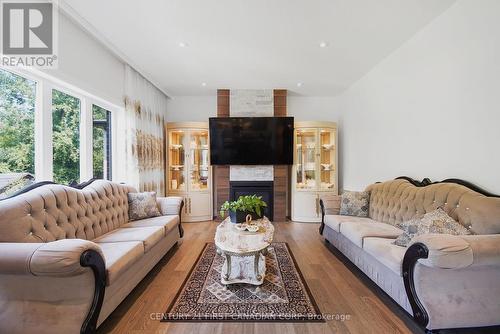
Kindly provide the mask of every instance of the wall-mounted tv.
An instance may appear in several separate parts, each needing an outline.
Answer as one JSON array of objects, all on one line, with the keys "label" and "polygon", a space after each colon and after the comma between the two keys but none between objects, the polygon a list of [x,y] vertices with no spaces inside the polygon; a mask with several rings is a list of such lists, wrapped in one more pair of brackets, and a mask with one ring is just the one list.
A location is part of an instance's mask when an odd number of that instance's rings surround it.
[{"label": "wall-mounted tv", "polygon": [[293,164],[293,139],[294,121],[293,117],[229,117],[227,118],[210,118],[209,123],[210,145],[210,156],[212,165],[289,165]]}]

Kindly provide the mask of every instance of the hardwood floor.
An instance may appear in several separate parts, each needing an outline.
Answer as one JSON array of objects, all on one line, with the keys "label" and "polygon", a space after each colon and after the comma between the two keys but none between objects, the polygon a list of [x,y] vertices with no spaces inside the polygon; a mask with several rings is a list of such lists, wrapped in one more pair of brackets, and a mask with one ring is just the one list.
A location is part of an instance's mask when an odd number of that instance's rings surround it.
[{"label": "hardwood floor", "polygon": [[320,237],[318,233],[318,224],[296,223],[275,223],[276,230],[274,240],[288,243],[303,275],[322,313],[349,316],[349,320],[333,320],[322,323],[168,323],[154,319],[156,315],[166,311],[167,307],[174,298],[205,244],[213,240],[217,222],[184,223],[185,234],[183,243],[171,250],[99,328],[98,333],[238,333],[244,334],[259,333],[285,333],[289,334],[318,333],[423,333],[401,309],[373,283],[365,277]]}]

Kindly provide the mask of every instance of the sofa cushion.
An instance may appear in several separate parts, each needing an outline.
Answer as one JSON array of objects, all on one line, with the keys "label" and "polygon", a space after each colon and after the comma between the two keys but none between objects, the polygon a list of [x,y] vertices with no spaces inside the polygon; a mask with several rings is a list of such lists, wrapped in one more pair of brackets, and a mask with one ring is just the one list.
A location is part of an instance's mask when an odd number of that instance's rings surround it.
[{"label": "sofa cushion", "polygon": [[325,225],[337,232],[340,232],[340,225],[344,223],[349,223],[370,222],[376,222],[370,218],[362,217],[345,216],[341,215],[325,215],[324,219]]},{"label": "sofa cushion", "polygon": [[133,221],[122,226],[124,228],[133,228],[146,227],[157,226],[164,227],[165,236],[166,235],[179,224],[179,217],[176,215],[165,215],[167,216],[162,216]]},{"label": "sofa cushion", "polygon": [[144,248],[141,241],[131,241],[127,242],[108,242],[98,243],[103,253],[106,265],[106,284],[110,285],[120,277],[130,266],[144,255]]},{"label": "sofa cushion", "polygon": [[344,223],[340,225],[340,233],[342,234],[356,245],[361,248],[363,247],[363,239],[367,237],[395,238],[397,238],[403,231],[398,228],[388,224],[376,222],[359,222],[357,223]]},{"label": "sofa cushion", "polygon": [[366,237],[363,242],[363,248],[367,253],[371,255],[380,262],[400,276],[402,275],[402,263],[406,250],[405,248],[400,247],[393,244],[393,239],[388,238]]},{"label": "sofa cushion", "polygon": [[164,237],[164,227],[160,226],[156,227],[152,226],[151,227],[129,228],[119,228],[108,233],[94,240],[94,242],[99,243],[129,242],[130,241],[141,241],[143,244],[146,253]]}]

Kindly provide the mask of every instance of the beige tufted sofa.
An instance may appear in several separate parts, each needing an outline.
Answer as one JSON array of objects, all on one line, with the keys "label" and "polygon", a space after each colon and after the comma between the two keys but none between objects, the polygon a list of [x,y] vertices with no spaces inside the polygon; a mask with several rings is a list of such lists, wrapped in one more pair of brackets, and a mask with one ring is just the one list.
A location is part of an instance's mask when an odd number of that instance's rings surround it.
[{"label": "beige tufted sofa", "polygon": [[[481,194],[471,189],[475,187],[460,180],[451,180],[432,184],[428,181],[421,183],[405,178],[371,185],[366,189],[370,191],[369,218],[352,217],[339,215],[340,197],[323,198],[321,202],[323,213],[323,220],[320,230],[326,241],[332,244],[350,260],[411,315],[417,322],[428,330],[500,325],[500,198]],[[441,206],[451,217],[471,230],[475,235],[461,236],[430,234],[414,238],[408,248],[397,246],[392,243],[402,232],[395,224],[432,211]]]},{"label": "beige tufted sofa", "polygon": [[129,222],[127,193],[135,190],[127,186],[98,179],[80,190],[62,185],[44,185],[17,196],[0,201],[0,333],[92,333],[108,316],[179,239],[182,235],[179,215],[183,206],[182,198],[176,197],[157,198],[162,216]]}]

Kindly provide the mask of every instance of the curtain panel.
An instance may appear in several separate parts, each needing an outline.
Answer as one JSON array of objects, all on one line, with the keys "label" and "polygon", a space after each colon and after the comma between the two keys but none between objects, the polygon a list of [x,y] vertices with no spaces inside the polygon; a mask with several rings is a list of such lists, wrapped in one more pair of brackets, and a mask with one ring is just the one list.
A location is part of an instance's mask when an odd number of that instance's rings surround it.
[{"label": "curtain panel", "polygon": [[125,111],[118,128],[119,150],[125,154],[118,162],[118,168],[123,170],[120,173],[122,181],[135,187],[140,191],[155,191],[160,196],[164,195],[165,187],[165,130],[164,126],[168,97],[158,89],[130,66],[126,65],[125,72],[125,96],[124,100]]}]

